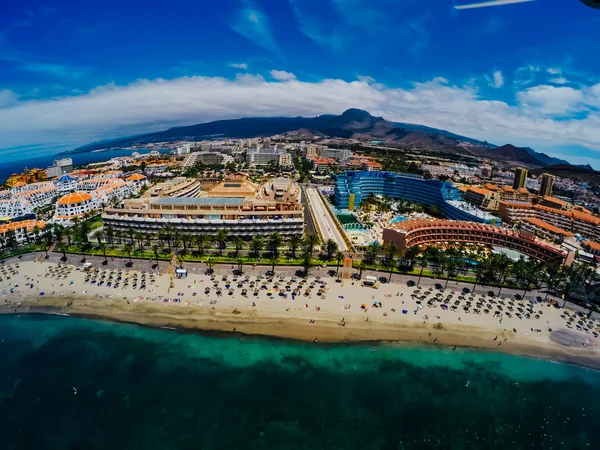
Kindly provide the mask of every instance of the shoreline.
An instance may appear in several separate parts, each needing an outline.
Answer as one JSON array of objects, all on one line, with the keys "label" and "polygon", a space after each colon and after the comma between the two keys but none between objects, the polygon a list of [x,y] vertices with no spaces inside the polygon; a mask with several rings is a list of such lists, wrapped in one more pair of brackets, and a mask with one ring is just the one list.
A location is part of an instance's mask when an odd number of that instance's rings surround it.
[{"label": "shoreline", "polygon": [[[379,321],[362,322],[353,320],[348,326],[340,326],[337,318],[327,314],[320,315],[314,323],[307,324],[307,319],[248,310],[239,311],[235,314],[208,308],[183,310],[174,305],[127,304],[120,302],[100,303],[99,299],[92,299],[88,297],[47,297],[42,299],[24,298],[18,303],[7,303],[0,306],[0,315],[32,314],[66,316],[84,319],[101,320],[180,332],[217,336],[237,334],[242,336],[293,341],[313,342],[316,338],[319,344],[334,344],[418,346],[480,350],[552,361],[600,371],[600,359],[597,354],[554,343],[547,343],[514,335],[510,332],[501,332],[469,325],[444,324],[443,329],[434,329],[428,325],[406,322],[383,323]],[[501,344],[494,340],[494,336],[499,336]]]}]

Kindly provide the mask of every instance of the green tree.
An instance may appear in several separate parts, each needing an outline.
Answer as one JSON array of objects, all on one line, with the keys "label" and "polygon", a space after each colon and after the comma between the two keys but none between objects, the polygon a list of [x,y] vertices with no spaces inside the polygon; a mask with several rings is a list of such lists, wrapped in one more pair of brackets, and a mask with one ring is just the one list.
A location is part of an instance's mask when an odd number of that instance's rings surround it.
[{"label": "green tree", "polygon": [[418,263],[421,268],[418,279],[417,285],[419,287],[422,276],[424,269],[428,267],[430,258],[433,252],[432,247],[428,246],[422,250],[422,251],[418,258]]},{"label": "green tree", "polygon": [[318,245],[320,241],[317,235],[313,233],[310,233],[305,236],[304,242],[305,252],[309,253],[312,259],[312,256],[314,251],[314,247]]},{"label": "green tree", "polygon": [[260,235],[254,235],[252,238],[250,245],[251,253],[253,257],[257,258],[259,257],[264,245],[264,240],[262,236]]},{"label": "green tree", "polygon": [[288,247],[290,251],[291,258],[294,259],[296,258],[296,254],[297,248],[301,245],[302,241],[302,240],[299,235],[293,234],[290,238],[288,242]]},{"label": "green tree", "polygon": [[159,265],[159,246],[156,244],[155,244],[151,246],[153,253],[155,257],[157,266]]},{"label": "green tree", "polygon": [[226,247],[228,235],[227,231],[223,229],[219,229],[216,234],[215,238],[215,242],[218,244],[219,254],[221,256],[223,251]]},{"label": "green tree", "polygon": [[339,270],[341,262],[344,260],[344,255],[342,252],[338,252],[336,255],[336,261],[337,265],[336,272],[336,276],[337,278],[339,274]]},{"label": "green tree", "polygon": [[310,269],[312,266],[312,257],[310,253],[311,252],[305,251],[302,256],[302,266],[304,270],[304,277],[308,276]]},{"label": "green tree", "polygon": [[132,265],[133,265],[132,259],[131,255],[133,250],[133,246],[132,245],[128,243],[129,244],[125,244],[123,248],[124,252],[128,254],[129,258],[129,264]]},{"label": "green tree", "polygon": [[108,264],[108,262],[106,254],[106,246],[104,243],[100,243],[98,247],[103,254],[104,258],[104,264]]},{"label": "green tree", "polygon": [[328,261],[332,259],[333,255],[339,250],[339,246],[338,245],[332,238],[328,239],[324,242],[324,247],[326,254],[326,258]]},{"label": "green tree", "polygon": [[365,257],[364,260],[370,264],[374,264],[376,263],[376,259],[378,255],[381,251],[381,246],[378,241],[373,241],[375,242],[370,243],[365,253]]},{"label": "green tree", "polygon": [[356,265],[356,266],[359,271],[359,279],[362,278],[362,272],[367,268],[365,264],[362,260],[359,260]]},{"label": "green tree", "polygon": [[195,242],[198,248],[200,256],[204,253],[205,247],[209,244],[211,240],[210,236],[209,236],[205,234],[197,234],[195,237]]},{"label": "green tree", "polygon": [[234,246],[235,250],[235,257],[237,258],[239,255],[240,250],[242,250],[245,244],[244,240],[239,236],[237,235],[232,237],[232,242]]},{"label": "green tree", "polygon": [[98,246],[101,246],[102,242],[105,238],[105,234],[102,230],[98,230],[95,234],[98,244]]},{"label": "green tree", "polygon": [[279,248],[281,245],[283,240],[281,234],[277,232],[273,232],[268,235],[266,243],[267,250],[269,253],[272,261],[277,260],[279,255]]}]

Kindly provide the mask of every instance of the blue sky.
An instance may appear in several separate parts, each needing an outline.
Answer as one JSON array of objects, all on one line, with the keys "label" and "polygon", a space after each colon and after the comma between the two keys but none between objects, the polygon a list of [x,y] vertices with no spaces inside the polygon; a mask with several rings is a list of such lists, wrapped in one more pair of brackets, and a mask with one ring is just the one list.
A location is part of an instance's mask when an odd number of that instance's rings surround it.
[{"label": "blue sky", "polygon": [[9,160],[67,149],[96,140],[216,119],[261,115],[314,115],[340,112],[349,107],[360,107],[392,120],[426,124],[500,144],[526,145],[580,163],[590,163],[600,170],[600,12],[582,6],[578,0],[542,0],[510,5],[458,10],[452,6],[476,2],[472,0],[249,0],[144,2],[97,2],[64,1],[4,3],[0,23],[0,152]]}]

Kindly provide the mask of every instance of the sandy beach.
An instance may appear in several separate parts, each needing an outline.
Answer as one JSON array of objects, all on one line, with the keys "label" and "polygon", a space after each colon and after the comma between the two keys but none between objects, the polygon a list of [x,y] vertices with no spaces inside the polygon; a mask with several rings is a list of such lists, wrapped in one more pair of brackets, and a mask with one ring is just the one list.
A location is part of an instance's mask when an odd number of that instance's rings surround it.
[{"label": "sandy beach", "polygon": [[421,287],[409,287],[405,282],[380,285],[378,289],[360,285],[360,281],[346,280],[340,283],[330,276],[311,276],[305,280],[290,273],[276,271],[275,277],[269,278],[255,271],[235,277],[232,270],[219,270],[211,276],[193,272],[181,280],[157,271],[130,270],[96,264],[88,273],[79,265],[58,265],[52,262],[14,261],[0,267],[1,314],[49,313],[98,318],[167,328],[229,332],[323,342],[379,341],[479,348],[562,361],[600,369],[600,357],[594,332],[599,325],[598,321],[576,317],[575,313],[542,303],[514,300],[512,293],[496,298],[463,292],[461,287],[450,283],[446,290],[435,288],[435,281],[424,280]]}]

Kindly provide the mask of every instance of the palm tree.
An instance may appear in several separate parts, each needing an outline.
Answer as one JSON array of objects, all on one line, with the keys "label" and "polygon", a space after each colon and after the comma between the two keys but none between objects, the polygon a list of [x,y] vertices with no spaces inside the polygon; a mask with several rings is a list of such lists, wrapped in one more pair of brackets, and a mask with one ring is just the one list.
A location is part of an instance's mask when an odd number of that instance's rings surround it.
[{"label": "palm tree", "polygon": [[211,238],[208,235],[204,234],[199,234],[195,236],[195,242],[198,247],[199,253],[201,256],[204,252],[205,246],[209,243]]},{"label": "palm tree", "polygon": [[138,248],[140,251],[144,251],[143,242],[145,236],[144,233],[137,231],[134,232],[134,237],[137,242]]},{"label": "palm tree", "polygon": [[386,263],[395,258],[398,252],[398,248],[397,244],[393,241],[389,241],[383,245],[383,252],[385,256],[386,262]]},{"label": "palm tree", "polygon": [[500,281],[500,288],[497,295],[499,297],[501,293],[507,278],[511,270],[513,262],[507,255],[503,254],[499,254],[491,258],[492,264],[492,269],[495,273],[499,275]]},{"label": "palm tree", "polygon": [[302,241],[301,237],[295,234],[290,237],[288,244],[288,247],[290,251],[291,256],[292,260],[296,258],[296,252],[297,248],[301,245]]},{"label": "palm tree", "polygon": [[377,257],[381,250],[381,245],[376,241],[375,241],[370,244],[369,245],[365,253],[365,260],[369,262],[371,264],[375,264],[376,260]]},{"label": "palm tree", "polygon": [[172,237],[172,244],[175,249],[177,249],[181,243],[182,241],[182,234],[179,230],[175,229],[173,232]]},{"label": "palm tree", "polygon": [[339,250],[339,246],[338,245],[332,238],[328,239],[324,242],[324,247],[326,254],[326,258],[327,260],[331,260],[334,254]]},{"label": "palm tree", "polygon": [[115,235],[115,231],[112,225],[107,225],[105,228],[106,236],[110,245],[114,248],[114,245],[113,240]]},{"label": "palm tree", "polygon": [[222,229],[219,229],[216,234],[215,239],[215,240],[218,244],[219,252],[220,257],[222,255],[222,251],[225,249],[227,241],[228,234],[226,230]]},{"label": "palm tree", "polygon": [[234,236],[233,236],[231,240],[234,246],[235,250],[235,257],[237,258],[241,249],[244,247],[245,243],[242,237],[238,235]]},{"label": "palm tree", "polygon": [[188,247],[188,245],[192,242],[193,236],[189,234],[185,233],[182,233],[181,236],[181,241],[183,246],[183,250],[187,253]]},{"label": "palm tree", "polygon": [[417,286],[419,286],[420,282],[424,269],[429,266],[429,261],[432,255],[432,247],[427,246],[422,250],[418,260],[421,268],[418,279]]},{"label": "palm tree", "polygon": [[281,245],[283,239],[280,233],[276,232],[268,234],[266,245],[272,259],[277,259],[279,255],[279,248]]},{"label": "palm tree", "polygon": [[184,257],[181,253],[179,254],[178,254],[176,258],[176,262],[179,267],[179,268],[183,268],[184,258]]},{"label": "palm tree", "polygon": [[105,233],[101,230],[98,230],[95,235],[98,243],[98,246],[101,246],[103,241],[105,237]]},{"label": "palm tree", "polygon": [[320,241],[317,235],[313,233],[308,233],[310,234],[307,234],[304,240],[305,252],[309,253],[312,258],[312,256],[314,251],[314,247],[319,244]]},{"label": "palm tree", "polygon": [[159,247],[157,244],[153,244],[152,246],[152,250],[154,254],[156,260],[156,264],[158,268],[159,262],[159,258],[158,260],[159,252]]},{"label": "palm tree", "polygon": [[169,252],[171,252],[172,245],[171,245],[173,234],[173,229],[170,224],[167,223],[163,228],[162,233],[162,238],[167,241]]},{"label": "palm tree", "polygon": [[100,243],[98,247],[102,252],[104,257],[104,263],[105,265],[109,263],[108,262],[106,254],[106,246],[104,243]]},{"label": "palm tree", "polygon": [[260,235],[254,235],[252,238],[250,245],[252,255],[257,258],[260,256],[260,252],[262,251],[264,243],[264,238]]},{"label": "palm tree", "polygon": [[61,251],[63,255],[61,259],[62,261],[66,261],[67,260],[66,253],[67,247],[64,243],[60,242],[58,245],[59,250]]},{"label": "palm tree", "polygon": [[362,260],[359,260],[356,265],[359,271],[359,279],[362,278],[362,272],[367,268],[365,264]]},{"label": "palm tree", "polygon": [[242,258],[238,258],[237,257],[236,262],[238,266],[238,270],[241,275],[243,272],[243,266],[244,260]]},{"label": "palm tree", "polygon": [[131,254],[133,250],[133,246],[130,244],[125,244],[123,248],[124,251],[128,254],[129,258],[129,262],[130,266],[133,265]]},{"label": "palm tree", "polygon": [[338,277],[338,276],[340,265],[344,258],[344,254],[342,252],[338,252],[336,255],[337,268],[336,269],[336,277]]},{"label": "palm tree", "polygon": [[391,280],[391,278],[393,271],[396,266],[396,261],[393,259],[395,258],[387,258],[385,262],[385,265],[389,270],[388,284]]},{"label": "palm tree", "polygon": [[312,258],[311,253],[307,251],[303,253],[302,258],[302,265],[304,269],[304,277],[308,276],[310,268],[311,268],[312,264]]},{"label": "palm tree", "polygon": [[214,266],[214,258],[212,257],[208,257],[206,261],[206,264],[209,270],[212,271]]},{"label": "palm tree", "polygon": [[85,250],[87,249],[87,245],[89,245],[85,242],[80,242],[79,245],[79,249],[81,252],[82,258],[82,262],[84,262],[86,261],[85,254]]}]

